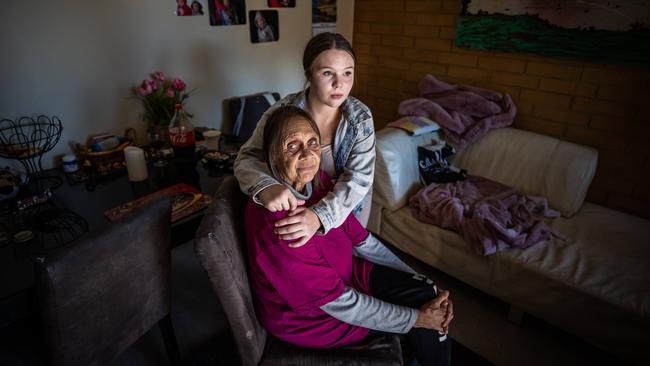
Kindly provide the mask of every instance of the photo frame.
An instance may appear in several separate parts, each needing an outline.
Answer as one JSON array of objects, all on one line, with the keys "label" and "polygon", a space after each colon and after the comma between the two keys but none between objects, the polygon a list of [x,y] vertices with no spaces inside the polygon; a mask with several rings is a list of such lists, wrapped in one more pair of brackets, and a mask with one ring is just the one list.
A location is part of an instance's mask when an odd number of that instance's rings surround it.
[{"label": "photo frame", "polygon": [[245,0],[208,0],[210,25],[215,26],[225,26],[246,24],[246,15]]},{"label": "photo frame", "polygon": [[267,0],[267,6],[271,8],[294,8],[296,4],[295,0]]},{"label": "photo frame", "polygon": [[202,0],[174,0],[174,14],[177,16],[201,16],[205,14],[204,1]]},{"label": "photo frame", "polygon": [[251,10],[249,13],[250,35],[252,43],[261,43],[278,41],[279,37],[279,31],[278,10]]}]

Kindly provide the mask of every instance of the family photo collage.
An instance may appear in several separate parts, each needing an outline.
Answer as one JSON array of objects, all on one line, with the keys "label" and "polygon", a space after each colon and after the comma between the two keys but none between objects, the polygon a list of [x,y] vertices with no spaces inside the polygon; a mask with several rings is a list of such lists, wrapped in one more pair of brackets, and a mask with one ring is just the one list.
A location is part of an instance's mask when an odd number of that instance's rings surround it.
[{"label": "family photo collage", "polygon": [[[258,43],[279,41],[280,29],[278,10],[246,10],[245,0],[175,0],[174,15],[179,16],[203,16],[207,15],[211,26],[249,25],[251,43]],[[311,0],[312,6],[312,34],[335,30],[336,25],[336,0]],[[297,0],[267,0],[267,8],[295,8]]]}]

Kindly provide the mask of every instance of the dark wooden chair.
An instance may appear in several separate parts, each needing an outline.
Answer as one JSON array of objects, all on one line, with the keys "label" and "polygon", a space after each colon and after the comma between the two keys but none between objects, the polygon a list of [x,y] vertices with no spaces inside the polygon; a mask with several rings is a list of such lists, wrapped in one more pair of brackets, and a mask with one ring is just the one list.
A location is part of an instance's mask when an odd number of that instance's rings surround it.
[{"label": "dark wooden chair", "polygon": [[332,349],[310,349],[291,345],[268,334],[258,321],[254,311],[252,295],[247,272],[246,246],[243,228],[243,214],[247,198],[240,190],[236,180],[232,175],[224,179],[202,221],[195,237],[195,250],[209,277],[213,290],[220,301],[230,325],[241,361],[245,365],[403,365],[402,354],[399,338],[391,335],[372,337],[355,346]]},{"label": "dark wooden chair", "polygon": [[54,257],[45,260],[37,266],[37,276],[39,299],[46,337],[53,365],[102,365],[110,363],[158,322],[161,329],[171,364],[180,364],[180,356],[170,317],[170,236],[170,220],[171,204],[166,198],[136,210],[131,214],[101,230],[89,234]]}]

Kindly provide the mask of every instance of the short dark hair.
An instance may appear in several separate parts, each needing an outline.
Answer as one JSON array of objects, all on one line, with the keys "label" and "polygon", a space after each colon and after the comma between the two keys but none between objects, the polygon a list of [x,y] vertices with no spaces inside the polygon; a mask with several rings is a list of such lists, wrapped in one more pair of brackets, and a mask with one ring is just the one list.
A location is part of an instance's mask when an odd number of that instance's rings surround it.
[{"label": "short dark hair", "polygon": [[328,50],[334,49],[346,51],[348,53],[352,56],[354,62],[356,63],[356,56],[351,45],[341,34],[326,32],[313,36],[306,46],[303,55],[303,68],[307,79],[309,80],[311,72],[311,68],[314,61],[320,54]]},{"label": "short dark hair", "polygon": [[[288,175],[284,168],[284,164],[279,164],[280,160],[283,156],[283,147],[282,138],[286,129],[295,118],[300,118],[306,120],[310,126],[315,132],[318,138],[318,142],[320,145],[321,138],[318,126],[309,113],[296,106],[285,105],[277,108],[268,116],[263,133],[263,156],[270,170],[282,175],[276,178],[284,179]],[[318,174],[314,178],[314,183],[317,188],[321,185]]]}]

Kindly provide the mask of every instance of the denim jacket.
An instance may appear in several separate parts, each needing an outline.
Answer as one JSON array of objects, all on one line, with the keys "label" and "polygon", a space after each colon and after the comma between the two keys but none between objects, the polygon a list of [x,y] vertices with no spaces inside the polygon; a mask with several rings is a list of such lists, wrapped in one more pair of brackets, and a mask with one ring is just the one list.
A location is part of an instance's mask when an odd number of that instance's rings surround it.
[{"label": "denim jacket", "polygon": [[[354,97],[349,96],[341,106],[342,116],[335,134],[333,145],[334,164],[338,176],[333,191],[311,208],[318,216],[322,224],[322,233],[327,233],[331,228],[340,226],[351,212],[358,214],[362,208],[373,182],[375,163],[375,137],[374,124],[369,108]],[[305,109],[307,91],[289,95],[277,102],[264,113],[257,125],[251,137],[241,148],[234,165],[234,172],[242,191],[252,197],[255,202],[260,204],[258,194],[270,185],[281,183],[273,177],[263,159],[262,153],[263,131],[268,116],[279,106],[292,105]]]}]

